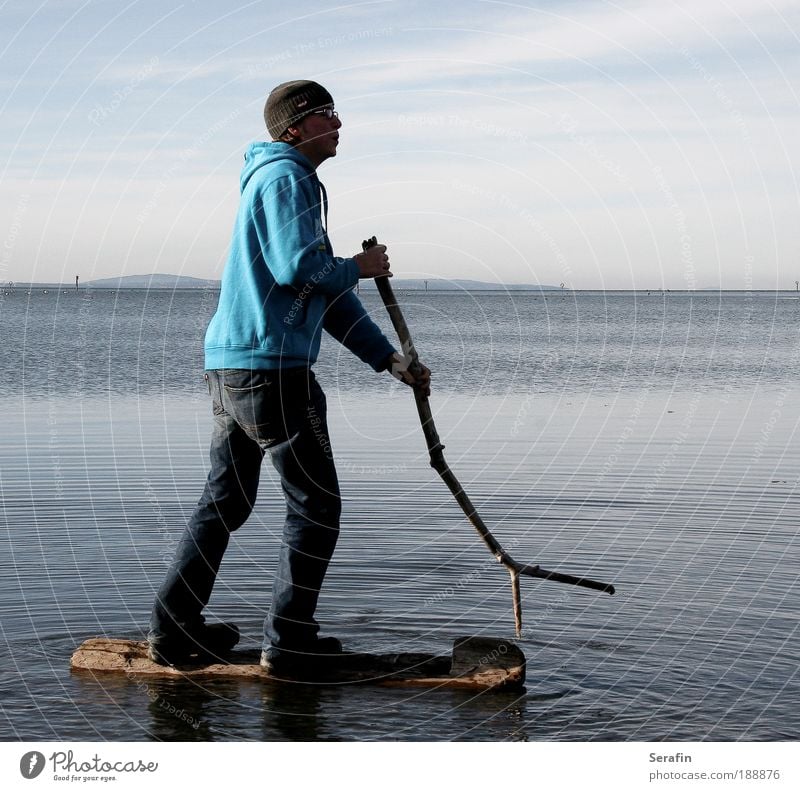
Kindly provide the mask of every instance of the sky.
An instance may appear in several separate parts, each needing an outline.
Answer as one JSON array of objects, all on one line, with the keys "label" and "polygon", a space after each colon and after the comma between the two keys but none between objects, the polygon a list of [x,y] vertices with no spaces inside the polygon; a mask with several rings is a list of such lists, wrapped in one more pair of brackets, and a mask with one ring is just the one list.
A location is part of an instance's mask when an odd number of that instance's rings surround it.
[{"label": "sky", "polygon": [[388,245],[395,277],[457,278],[595,289],[662,288],[793,289],[800,278],[800,192],[797,167],[800,136],[800,4],[795,0],[697,0],[674,2],[498,2],[487,0],[328,2],[105,2],[13,0],[0,5],[0,281],[60,282],[156,272],[218,279],[224,266],[238,200],[239,173],[248,143],[264,139],[263,104],[272,86],[290,79],[315,79],[331,91],[343,124],[338,155],[318,169],[330,197],[329,233],[337,255],[353,255],[372,234]]}]

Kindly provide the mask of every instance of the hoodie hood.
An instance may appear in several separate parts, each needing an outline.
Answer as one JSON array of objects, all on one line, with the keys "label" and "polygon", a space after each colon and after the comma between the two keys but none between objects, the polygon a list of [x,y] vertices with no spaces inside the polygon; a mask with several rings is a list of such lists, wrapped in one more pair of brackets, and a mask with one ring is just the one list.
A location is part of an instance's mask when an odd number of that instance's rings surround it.
[{"label": "hoodie hood", "polygon": [[290,144],[283,142],[258,142],[250,145],[245,154],[245,160],[240,179],[240,189],[242,193],[253,175],[262,167],[283,160],[298,165],[307,171],[309,175],[314,175],[315,171],[310,161]]}]

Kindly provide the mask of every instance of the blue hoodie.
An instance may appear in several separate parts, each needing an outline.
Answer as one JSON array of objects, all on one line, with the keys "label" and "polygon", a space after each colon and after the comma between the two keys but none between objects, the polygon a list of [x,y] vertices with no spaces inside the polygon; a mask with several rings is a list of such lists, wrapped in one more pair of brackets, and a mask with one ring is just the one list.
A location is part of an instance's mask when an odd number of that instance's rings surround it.
[{"label": "blue hoodie", "polygon": [[370,318],[353,290],[358,280],[358,267],[353,258],[335,258],[323,222],[324,191],[309,160],[285,142],[253,143],[247,151],[241,177],[241,198],[228,259],[222,277],[218,308],[209,325],[205,340],[205,369],[270,369],[313,365],[318,357],[323,328],[375,370],[382,370],[394,348]]}]

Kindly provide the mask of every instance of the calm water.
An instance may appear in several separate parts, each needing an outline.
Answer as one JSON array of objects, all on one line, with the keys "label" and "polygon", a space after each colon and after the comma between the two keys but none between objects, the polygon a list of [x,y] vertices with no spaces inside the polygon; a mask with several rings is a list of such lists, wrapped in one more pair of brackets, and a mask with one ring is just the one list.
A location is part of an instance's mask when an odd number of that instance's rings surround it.
[{"label": "calm water", "polygon": [[[6,417],[0,451],[1,609],[0,739],[181,739],[762,740],[797,739],[800,732],[797,570],[800,566],[798,412],[800,301],[768,294],[399,294],[419,351],[436,376],[433,405],[449,462],[496,535],[521,560],[616,583],[616,597],[534,580],[522,580],[528,683],[524,694],[471,694],[449,691],[279,687],[242,682],[136,682],[69,673],[69,654],[87,636],[142,636],[153,595],[204,479],[210,419],[202,380],[202,336],[217,296],[211,292],[14,293],[0,299],[3,369],[0,398]],[[464,634],[514,635],[508,576],[492,559],[429,466],[409,392],[328,343],[316,372],[328,394],[332,433],[345,500],[342,536],[321,602],[320,620],[352,649],[448,651],[452,638]],[[234,536],[212,599],[210,616],[237,620],[249,646],[257,645],[268,602],[283,508],[272,469],[264,466],[259,506],[248,524]],[[385,313],[375,294],[363,298],[383,325]]]}]

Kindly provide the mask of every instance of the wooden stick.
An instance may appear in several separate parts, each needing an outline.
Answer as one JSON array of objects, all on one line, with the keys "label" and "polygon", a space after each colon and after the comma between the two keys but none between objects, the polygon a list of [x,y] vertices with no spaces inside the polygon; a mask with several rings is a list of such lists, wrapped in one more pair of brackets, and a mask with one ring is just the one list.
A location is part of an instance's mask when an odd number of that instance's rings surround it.
[{"label": "wooden stick", "polygon": [[[444,449],[435,426],[428,397],[415,387],[414,394],[418,413],[430,457],[430,463],[445,483],[469,520],[497,560],[508,569],[511,576],[513,604],[517,637],[521,636],[522,616],[519,582],[519,574],[592,589],[613,595],[615,591],[614,585],[543,569],[538,565],[525,565],[514,560],[500,545],[482,519],[444,458]],[[419,358],[404,317],[395,297],[388,277],[376,277],[375,282],[399,339],[406,358],[410,359],[409,370],[415,377],[421,373]],[[372,237],[361,244],[365,251],[377,243],[376,237]]]},{"label": "wooden stick", "polygon": [[521,637],[522,629],[522,613],[519,578],[519,572],[513,568],[509,568],[509,572],[511,577],[513,610],[515,621],[515,632],[517,637]]}]

